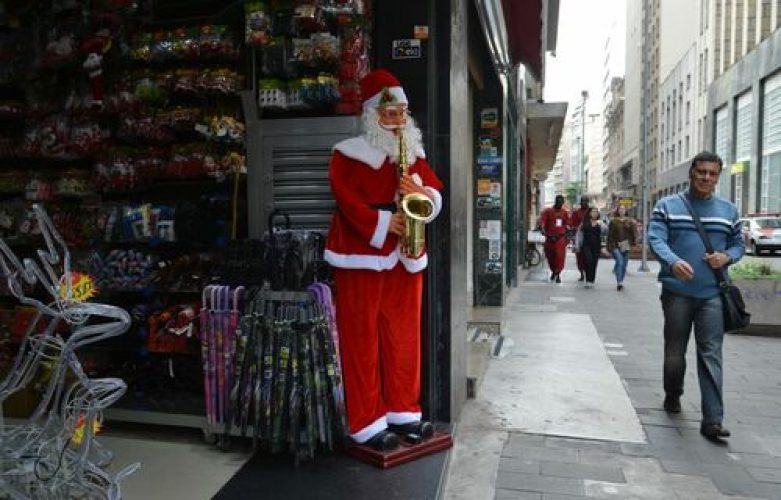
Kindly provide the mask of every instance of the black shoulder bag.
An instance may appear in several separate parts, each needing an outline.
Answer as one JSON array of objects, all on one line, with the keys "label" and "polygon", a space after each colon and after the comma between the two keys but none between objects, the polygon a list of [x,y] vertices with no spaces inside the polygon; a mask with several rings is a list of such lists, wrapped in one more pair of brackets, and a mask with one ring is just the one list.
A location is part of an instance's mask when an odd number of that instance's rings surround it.
[{"label": "black shoulder bag", "polygon": [[[729,332],[742,329],[748,327],[750,323],[750,314],[745,309],[745,304],[739,288],[731,283],[723,268],[719,269],[715,269],[711,268],[716,277],[721,294],[723,309],[724,328],[725,332]],[[685,195],[681,194],[680,196],[691,215],[706,249],[709,254],[714,252],[711,242],[704,229],[698,215]]]}]

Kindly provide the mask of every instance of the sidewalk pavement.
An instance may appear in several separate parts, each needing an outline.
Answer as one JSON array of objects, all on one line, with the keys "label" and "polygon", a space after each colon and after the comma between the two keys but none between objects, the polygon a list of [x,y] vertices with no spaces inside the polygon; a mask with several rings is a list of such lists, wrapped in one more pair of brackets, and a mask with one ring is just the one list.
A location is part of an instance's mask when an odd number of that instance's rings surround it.
[{"label": "sidewalk pavement", "polygon": [[754,499],[781,500],[781,338],[727,335],[724,344],[725,425],[734,435],[723,444],[710,443],[699,435],[700,410],[693,339],[690,344],[682,414],[669,416],[662,408],[662,317],[656,273],[659,265],[650,261],[651,273],[638,273],[639,260],[630,262],[625,291],[616,291],[611,260],[601,259],[595,289],[584,289],[577,281],[574,258],[570,255],[561,285],[548,283],[545,262],[528,275],[527,280],[510,294],[502,311],[502,334],[514,343],[506,357],[490,360],[477,399],[468,401],[456,429],[455,443],[441,496],[446,500],[508,499],[531,500],[572,500],[580,498],[685,500]]}]

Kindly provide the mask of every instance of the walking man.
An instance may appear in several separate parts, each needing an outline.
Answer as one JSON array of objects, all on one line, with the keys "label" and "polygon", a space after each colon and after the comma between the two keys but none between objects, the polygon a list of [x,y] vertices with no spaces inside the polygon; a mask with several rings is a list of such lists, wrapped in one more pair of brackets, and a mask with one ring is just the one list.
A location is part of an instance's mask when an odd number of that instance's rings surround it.
[{"label": "walking man", "polygon": [[[731,433],[723,426],[722,351],[724,331],[722,303],[714,270],[725,269],[743,256],[744,250],[737,210],[734,204],[714,194],[723,166],[720,156],[702,151],[693,158],[689,172],[690,186],[687,192],[662,198],[654,209],[648,231],[648,240],[651,249],[661,263],[659,278],[662,284],[661,302],[664,315],[664,410],[678,414],[681,410],[680,398],[683,393],[687,346],[693,325],[696,342],[698,377],[701,395],[702,418],[700,432],[705,438],[713,439],[729,437]],[[688,199],[693,209],[699,216],[714,249],[714,253],[708,253],[683,198]]]},{"label": "walking man", "polygon": [[557,283],[561,283],[560,273],[562,272],[565,262],[566,252],[566,235],[569,224],[569,214],[563,207],[565,199],[563,195],[557,195],[553,207],[546,208],[541,214],[539,224],[546,239],[544,245],[545,256],[551,271],[550,280]]}]

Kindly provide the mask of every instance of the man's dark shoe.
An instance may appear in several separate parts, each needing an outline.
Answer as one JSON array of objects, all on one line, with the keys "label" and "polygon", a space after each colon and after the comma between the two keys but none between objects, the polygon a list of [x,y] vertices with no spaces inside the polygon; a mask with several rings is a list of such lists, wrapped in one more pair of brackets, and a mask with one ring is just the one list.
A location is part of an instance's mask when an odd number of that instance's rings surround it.
[{"label": "man's dark shoe", "polygon": [[726,438],[732,436],[729,430],[725,428],[720,424],[703,424],[700,429],[700,433],[705,437],[712,440],[722,438]]},{"label": "man's dark shoe", "polygon": [[418,421],[405,424],[390,424],[389,429],[394,432],[403,436],[406,435],[416,435],[423,439],[427,439],[432,437],[434,433],[434,427],[430,422],[424,421]]},{"label": "man's dark shoe", "polygon": [[549,281],[553,281],[555,279],[556,275],[556,273],[552,272],[550,276]]},{"label": "man's dark shoe", "polygon": [[663,406],[665,411],[669,413],[681,413],[680,397],[666,396],[664,402]]},{"label": "man's dark shoe", "polygon": [[369,439],[364,444],[378,451],[391,451],[399,446],[399,440],[395,433],[385,430],[384,430],[379,432]]},{"label": "man's dark shoe", "polygon": [[579,276],[578,282],[582,282],[586,279],[585,278],[584,272],[581,271],[580,274],[580,278]]},{"label": "man's dark shoe", "polygon": [[557,283],[561,283],[561,281],[560,274],[557,273],[555,277],[555,282]]}]

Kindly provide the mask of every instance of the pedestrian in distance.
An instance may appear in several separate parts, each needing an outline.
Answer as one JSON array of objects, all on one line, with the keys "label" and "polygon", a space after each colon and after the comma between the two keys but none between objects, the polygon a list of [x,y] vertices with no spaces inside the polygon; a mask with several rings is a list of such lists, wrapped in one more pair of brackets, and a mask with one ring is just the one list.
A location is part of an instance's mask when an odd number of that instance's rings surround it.
[{"label": "pedestrian in distance", "polygon": [[579,253],[583,255],[585,269],[585,288],[593,288],[595,280],[597,267],[601,252],[602,238],[603,229],[598,208],[591,208],[578,229],[580,233],[578,238],[579,242]]},{"label": "pedestrian in distance", "polygon": [[[664,316],[664,364],[663,373],[665,396],[663,407],[668,413],[679,413],[681,409],[680,398],[683,393],[687,346],[693,325],[696,343],[698,380],[700,389],[702,417],[700,433],[710,440],[729,437],[730,433],[724,426],[722,349],[724,333],[723,306],[715,270],[723,269],[739,260],[745,253],[738,211],[734,204],[714,194],[723,166],[721,158],[713,153],[701,152],[693,158],[689,171],[690,186],[687,192],[662,198],[654,208],[648,231],[648,241],[651,249],[661,264],[659,279],[662,284],[661,302]],[[708,254],[687,204],[687,200],[700,219],[714,251]]]},{"label": "pedestrian in distance", "polygon": [[[586,218],[590,210],[589,205],[590,200],[589,200],[588,196],[583,195],[580,199],[580,208],[573,211],[571,218],[571,228],[573,231],[578,229]],[[577,268],[580,273],[579,282],[583,282],[585,278],[585,271],[586,267],[584,255],[579,249],[577,245],[574,245],[574,249],[576,256]]]},{"label": "pedestrian in distance", "polygon": [[614,264],[613,273],[615,274],[617,285],[617,290],[621,291],[624,287],[623,283],[625,278],[631,247],[636,243],[637,235],[637,226],[634,219],[626,215],[626,207],[619,205],[616,209],[610,222],[608,228],[607,249],[614,259]]},{"label": "pedestrian in distance", "polygon": [[557,195],[555,199],[554,206],[546,208],[541,214],[539,224],[546,239],[544,245],[544,252],[551,272],[550,280],[557,283],[561,283],[560,275],[564,267],[566,254],[567,240],[566,236],[569,226],[569,215],[564,206],[565,198],[561,195]]}]

